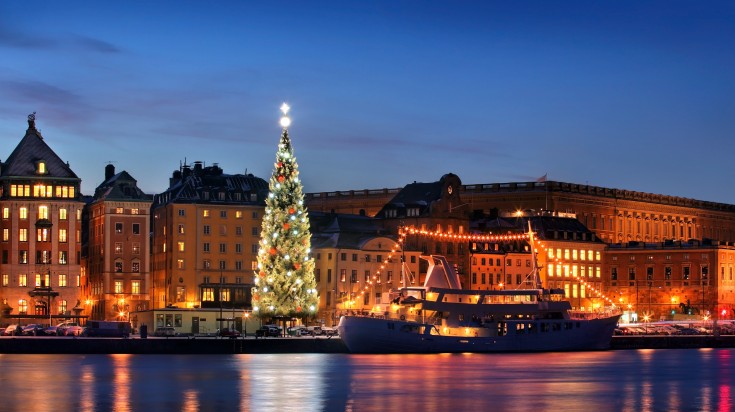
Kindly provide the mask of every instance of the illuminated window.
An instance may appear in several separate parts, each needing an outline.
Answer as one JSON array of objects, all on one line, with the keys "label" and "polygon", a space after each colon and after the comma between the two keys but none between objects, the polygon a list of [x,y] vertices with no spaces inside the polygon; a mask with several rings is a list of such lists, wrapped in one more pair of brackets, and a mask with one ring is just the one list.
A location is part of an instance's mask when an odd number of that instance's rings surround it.
[{"label": "illuminated window", "polygon": [[59,219],[62,220],[67,220],[67,209],[63,208],[60,208],[59,211]]},{"label": "illuminated window", "polygon": [[184,269],[184,260],[182,259],[178,259],[177,262],[177,269]]},{"label": "illuminated window", "polygon": [[9,219],[9,209],[8,207],[4,207],[2,211],[2,218],[5,219]]},{"label": "illuminated window", "polygon": [[178,232],[179,234],[183,234],[185,233],[184,226],[183,224],[179,224],[178,227]]},{"label": "illuminated window", "polygon": [[46,287],[50,286],[50,282],[49,275],[47,274],[43,275],[39,274],[35,274],[35,286],[38,287]]},{"label": "illuminated window", "polygon": [[67,309],[67,301],[65,300],[60,300],[58,306],[58,310],[59,314],[63,314],[66,313]]},{"label": "illuminated window", "polygon": [[115,264],[115,272],[120,273],[124,272],[123,271],[123,262],[121,261],[116,261]]},{"label": "illuminated window", "polygon": [[601,255],[600,251],[595,251],[595,259],[596,261],[600,261],[601,259]]},{"label": "illuminated window", "polygon": [[123,246],[122,242],[115,242],[115,254],[122,254],[123,252]]},{"label": "illuminated window", "polygon": [[137,273],[141,272],[140,271],[140,262],[138,261],[133,261],[132,264],[132,272]]},{"label": "illuminated window", "polygon": [[136,215],[140,214],[139,213],[139,209],[138,208],[135,208],[131,209],[131,214]]},{"label": "illuminated window", "polygon": [[178,242],[178,251],[180,252],[184,252],[185,248],[185,243],[183,242]]},{"label": "illuminated window", "polygon": [[67,251],[59,251],[59,259],[58,263],[62,265],[64,265],[68,264],[67,258],[68,259]]},{"label": "illuminated window", "polygon": [[114,293],[123,293],[123,281],[121,280],[115,280],[114,283]]},{"label": "illuminated window", "polygon": [[24,299],[20,299],[18,302],[18,309],[19,313],[23,314],[27,314],[28,308],[28,302]]},{"label": "illuminated window", "polygon": [[230,289],[228,288],[222,288],[220,292],[220,300],[225,302],[230,301]]},{"label": "illuminated window", "polygon": [[53,191],[53,186],[49,185],[38,184],[33,186],[33,196],[36,197],[52,197],[53,194],[52,189]]},{"label": "illuminated window", "polygon": [[37,168],[36,170],[37,174],[46,174],[47,172],[46,165],[45,161],[38,161],[37,164]]},{"label": "illuminated window", "polygon": [[28,209],[25,207],[21,207],[19,210],[19,218],[23,220],[28,219]]},{"label": "illuminated window", "polygon": [[131,282],[131,287],[133,295],[134,294],[140,294],[140,281],[135,280]]},{"label": "illuminated window", "polygon": [[77,209],[79,210],[76,210],[76,220],[81,221],[82,210],[81,209]]},{"label": "illuminated window", "polygon": [[28,264],[28,251],[26,250],[20,250],[19,253],[19,263],[22,264]]},{"label": "illuminated window", "polygon": [[25,274],[20,274],[18,279],[19,279],[18,287],[26,287],[27,285],[27,275]]},{"label": "illuminated window", "polygon": [[9,284],[9,275],[5,274],[3,274],[2,277],[2,286],[8,286]]},{"label": "illuminated window", "polygon": [[67,241],[67,229],[59,229],[59,242],[64,243],[68,242]]},{"label": "illuminated window", "polygon": [[210,216],[210,211],[208,209],[204,209],[203,212],[203,217],[205,217],[206,218]]},{"label": "illuminated window", "polygon": [[214,288],[210,288],[204,287],[206,288],[202,288],[202,301],[214,301]]},{"label": "illuminated window", "polygon": [[38,228],[37,231],[37,241],[40,242],[49,242],[51,239],[50,233],[50,229],[48,228]]},{"label": "illuminated window", "polygon": [[122,214],[124,213],[124,209],[120,207],[118,207],[117,209],[116,207],[115,213],[118,214]]},{"label": "illuminated window", "polygon": [[3,231],[3,241],[6,242],[9,240],[9,230],[8,228],[4,228]]},{"label": "illuminated window", "polygon": [[138,243],[132,243],[132,253],[138,255],[136,254],[140,254],[140,244]]},{"label": "illuminated window", "polygon": [[38,215],[39,219],[48,219],[48,206],[43,205],[38,207]]},{"label": "illuminated window", "polygon": [[19,231],[19,241],[22,242],[27,242],[28,240],[28,229],[26,228],[20,228]]},{"label": "illuminated window", "polygon": [[242,218],[243,214],[242,211],[236,211],[235,213],[235,217],[238,219]]},{"label": "illuminated window", "polygon": [[58,280],[59,284],[59,287],[66,287],[67,285],[67,275],[65,274],[59,274]]}]

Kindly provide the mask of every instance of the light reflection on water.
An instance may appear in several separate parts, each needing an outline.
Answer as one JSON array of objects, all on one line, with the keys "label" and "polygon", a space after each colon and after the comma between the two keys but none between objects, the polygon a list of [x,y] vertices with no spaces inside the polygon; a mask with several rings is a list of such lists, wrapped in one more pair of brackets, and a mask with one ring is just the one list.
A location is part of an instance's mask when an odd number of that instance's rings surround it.
[{"label": "light reflection on water", "polygon": [[0,410],[163,411],[361,411],[533,410],[594,411],[671,411],[675,410],[728,411],[734,407],[731,388],[734,383],[735,365],[731,349],[703,349],[699,350],[650,350],[538,354],[384,355],[302,354],[249,355],[0,355]]}]

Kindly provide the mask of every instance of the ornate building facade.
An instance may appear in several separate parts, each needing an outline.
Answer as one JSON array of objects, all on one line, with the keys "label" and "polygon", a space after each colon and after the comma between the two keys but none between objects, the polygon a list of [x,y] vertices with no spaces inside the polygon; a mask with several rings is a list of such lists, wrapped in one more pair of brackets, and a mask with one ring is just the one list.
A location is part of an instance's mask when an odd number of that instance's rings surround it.
[{"label": "ornate building facade", "polygon": [[28,117],[28,128],[25,135],[6,161],[0,164],[0,221],[2,258],[0,264],[2,311],[3,323],[8,323],[12,318],[48,324],[80,314],[82,309],[79,299],[82,215],[84,203],[81,199],[79,190],[81,181],[71,169],[48,145],[36,127],[34,114]]},{"label": "ornate building facade", "polygon": [[[616,243],[632,241],[656,242],[667,240],[682,240],[707,238],[730,242],[735,241],[735,205],[626,190],[554,181],[459,185],[456,189],[468,210],[499,214],[521,210],[550,210],[574,214],[579,221],[596,233],[599,238],[608,243]],[[379,189],[313,193],[305,195],[310,210],[341,213],[363,213],[368,216],[376,216],[380,211],[401,189]]]}]

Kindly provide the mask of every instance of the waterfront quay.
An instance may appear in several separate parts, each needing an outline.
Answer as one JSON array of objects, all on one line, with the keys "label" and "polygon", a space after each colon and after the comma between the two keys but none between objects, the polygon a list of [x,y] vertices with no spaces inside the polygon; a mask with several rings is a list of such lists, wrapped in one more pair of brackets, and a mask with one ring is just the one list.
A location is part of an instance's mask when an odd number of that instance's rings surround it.
[{"label": "waterfront quay", "polygon": [[[297,338],[288,337],[278,338],[263,338],[257,339],[250,337],[236,339],[208,337],[172,337],[168,338],[158,337],[143,339],[136,336],[129,338],[52,337],[0,337],[0,354],[182,354],[259,354],[298,353],[348,353],[347,349],[339,337]],[[716,336],[712,335],[678,336],[638,335],[634,336],[614,336],[611,341],[610,350],[647,349],[735,348],[735,336]]]}]

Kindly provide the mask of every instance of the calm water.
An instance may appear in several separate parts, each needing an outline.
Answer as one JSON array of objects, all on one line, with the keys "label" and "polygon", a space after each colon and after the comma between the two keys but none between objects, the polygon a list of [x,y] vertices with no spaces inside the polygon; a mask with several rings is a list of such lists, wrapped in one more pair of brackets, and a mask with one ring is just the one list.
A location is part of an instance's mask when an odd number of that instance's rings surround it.
[{"label": "calm water", "polygon": [[237,411],[462,411],[514,410],[523,411],[734,411],[735,359],[733,350],[704,349],[700,350],[654,350],[543,354],[465,355],[350,355],[333,354],[279,355],[214,355],[210,356],[170,355],[0,355],[0,410],[109,411]]}]

